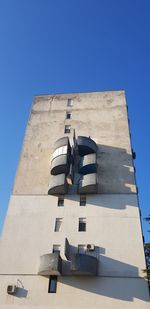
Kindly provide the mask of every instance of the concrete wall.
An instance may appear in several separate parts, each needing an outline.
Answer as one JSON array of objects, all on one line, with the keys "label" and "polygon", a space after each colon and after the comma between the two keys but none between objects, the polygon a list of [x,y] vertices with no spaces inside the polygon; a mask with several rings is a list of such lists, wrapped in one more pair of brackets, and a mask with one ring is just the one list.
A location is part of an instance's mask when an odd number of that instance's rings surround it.
[{"label": "concrete wall", "polygon": [[[135,195],[89,195],[87,198],[87,206],[79,206],[79,196],[70,195],[66,197],[64,207],[57,207],[57,198],[52,196],[12,196],[9,209],[7,216],[1,245],[0,270],[0,274],[37,274],[38,270],[38,263],[40,255],[52,252],[53,244],[61,244],[61,255],[64,256],[65,237],[67,237],[76,252],[78,244],[93,244],[97,247],[96,251],[96,255],[99,259],[99,275],[110,276],[126,276],[135,277],[144,276],[141,270],[145,267],[144,258],[144,254],[142,249],[142,238],[139,219],[139,212]],[[78,221],[80,217],[86,218],[87,224],[86,232],[78,232]],[[63,218],[62,227],[61,232],[54,232],[55,221],[58,217]],[[11,252],[11,264],[9,262]]]},{"label": "concrete wall", "polygon": [[[54,144],[56,140],[64,135],[64,128],[66,124],[71,125],[71,134],[68,136],[73,136],[73,129],[75,129],[77,135],[89,136],[97,142],[99,148],[98,155],[98,185],[99,193],[125,193],[136,192],[129,135],[127,115],[124,92],[122,91],[115,91],[111,92],[104,92],[73,94],[51,96],[46,96],[36,97],[33,106],[25,136],[23,149],[15,181],[13,194],[46,194],[48,190],[48,184],[50,180],[50,164],[52,156]],[[67,107],[67,98],[73,98],[73,107]],[[72,111],[72,119],[66,119],[66,111]]]}]

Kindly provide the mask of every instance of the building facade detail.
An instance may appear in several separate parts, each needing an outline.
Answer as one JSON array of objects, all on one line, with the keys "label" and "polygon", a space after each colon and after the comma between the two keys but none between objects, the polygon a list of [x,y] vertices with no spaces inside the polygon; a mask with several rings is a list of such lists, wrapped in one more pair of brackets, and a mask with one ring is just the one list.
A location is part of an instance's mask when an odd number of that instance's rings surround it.
[{"label": "building facade detail", "polygon": [[97,145],[90,137],[80,136],[76,139],[75,134],[74,135],[73,144],[71,148],[70,142],[68,137],[64,137],[59,139],[55,142],[54,152],[53,153],[51,165],[51,173],[52,177],[48,194],[57,195],[66,194],[70,191],[68,187],[71,186],[72,192],[77,193],[97,193],[97,177],[96,173],[97,167],[96,155],[97,151]]},{"label": "building facade detail", "polygon": [[36,96],[34,100],[25,135],[23,146],[11,196],[2,235],[0,241],[0,309],[38,309],[97,309],[101,308],[108,309],[149,309],[149,291],[147,282],[144,277],[145,260],[142,235],[134,164],[133,160],[136,156],[131,146],[131,138],[129,127],[126,100],[124,91],[106,91],[98,92],[46,95]]}]

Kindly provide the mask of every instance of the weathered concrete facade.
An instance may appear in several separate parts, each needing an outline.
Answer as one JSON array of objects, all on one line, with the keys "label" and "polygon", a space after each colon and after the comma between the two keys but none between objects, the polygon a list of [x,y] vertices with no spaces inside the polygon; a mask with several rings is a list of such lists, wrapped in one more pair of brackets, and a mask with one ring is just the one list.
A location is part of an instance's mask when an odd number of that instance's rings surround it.
[{"label": "weathered concrete facade", "polygon": [[[42,309],[51,308],[69,309],[92,308],[134,308],[145,309],[149,307],[149,296],[147,283],[144,279],[142,270],[145,266],[142,237],[132,154],[128,124],[128,118],[124,91],[113,91],[111,92],[102,92],[39,96],[35,98],[26,132],[21,156],[6,219],[0,246],[0,295],[1,303],[0,308],[38,308]],[[64,207],[58,207],[58,197],[47,194],[52,175],[50,175],[51,158],[53,154],[55,141],[63,136],[68,136],[73,142],[74,128],[77,135],[91,137],[96,143],[98,147],[97,156],[97,194],[86,194],[86,206],[80,206],[80,195],[72,192],[64,196]],[[97,275],[88,276],[71,274],[58,276],[57,293],[48,293],[49,276],[42,276],[38,273],[40,256],[52,253],[54,245],[59,245],[61,257],[65,264],[65,238],[69,240],[73,254],[77,254],[79,245],[95,244],[95,251],[87,253],[98,260],[98,268]],[[79,218],[84,218],[86,222],[86,231],[78,232],[78,226]],[[10,284],[18,286],[16,295],[7,295],[7,287]],[[61,218],[62,223],[60,232],[55,232],[55,224],[56,218]],[[70,133],[64,134],[65,125],[71,126]],[[66,112],[71,112],[71,119],[66,119]],[[67,106],[68,99],[72,99],[73,105]]]}]

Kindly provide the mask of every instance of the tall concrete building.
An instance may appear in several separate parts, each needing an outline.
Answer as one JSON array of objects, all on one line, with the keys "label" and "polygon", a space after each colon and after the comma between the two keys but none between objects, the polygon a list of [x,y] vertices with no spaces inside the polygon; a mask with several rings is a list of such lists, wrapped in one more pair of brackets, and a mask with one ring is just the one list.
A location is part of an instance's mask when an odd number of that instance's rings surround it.
[{"label": "tall concrete building", "polygon": [[149,309],[149,295],[148,286],[142,271],[145,267],[145,262],[136,184],[133,160],[134,154],[131,147],[126,103],[124,91],[114,91],[110,92],[103,92],[37,96],[34,101],[25,135],[21,156],[10,201],[0,245],[0,309],[34,308],[45,309],[91,309],[95,308],[112,309]]}]

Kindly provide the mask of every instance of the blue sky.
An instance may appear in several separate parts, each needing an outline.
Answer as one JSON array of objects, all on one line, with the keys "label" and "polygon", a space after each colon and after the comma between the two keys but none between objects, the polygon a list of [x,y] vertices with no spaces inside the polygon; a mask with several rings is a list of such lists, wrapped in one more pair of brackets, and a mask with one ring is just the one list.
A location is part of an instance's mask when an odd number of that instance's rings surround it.
[{"label": "blue sky", "polygon": [[[150,0],[144,0],[27,0],[0,0],[0,131],[1,149],[0,172],[0,228],[1,230],[5,215],[21,149],[22,142],[33,98],[37,94],[113,90],[125,89],[129,110],[129,115],[131,127],[132,143],[137,155],[136,163],[135,161],[140,204],[143,218],[150,213],[149,200],[149,183],[150,169],[149,165],[150,151],[149,135],[150,131],[150,123],[149,119],[150,113]],[[147,232],[148,225],[144,223],[144,233],[147,242],[150,236]]]}]

